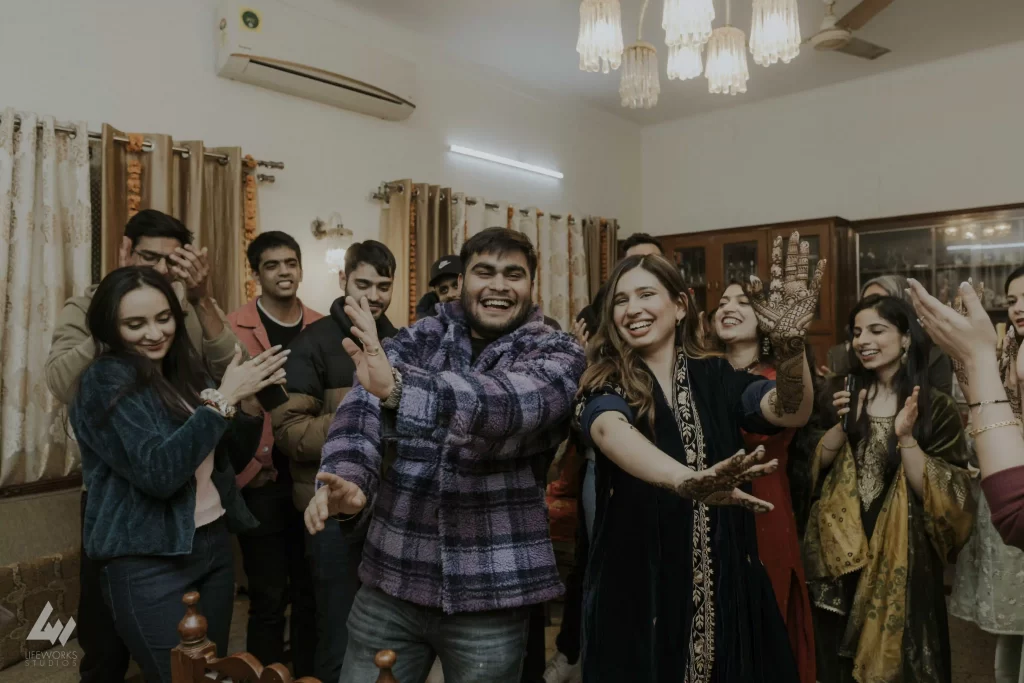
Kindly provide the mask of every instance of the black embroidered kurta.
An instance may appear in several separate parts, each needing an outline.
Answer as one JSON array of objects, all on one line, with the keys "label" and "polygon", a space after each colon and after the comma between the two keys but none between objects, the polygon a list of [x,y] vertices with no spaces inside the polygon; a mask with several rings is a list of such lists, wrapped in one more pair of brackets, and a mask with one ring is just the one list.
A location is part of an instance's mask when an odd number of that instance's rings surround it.
[{"label": "black embroidered kurta", "polygon": [[[799,679],[786,630],[767,575],[758,558],[754,514],[740,507],[706,507],[629,476],[597,450],[597,506],[594,541],[585,588],[583,677],[587,683],[796,683]],[[582,398],[576,412],[585,438],[589,439],[589,427],[600,411],[619,410],[660,449],[685,464],[701,470],[743,449],[741,429],[762,434],[777,431],[760,416],[759,400],[775,383],[731,368],[724,359],[687,360],[680,353],[676,374],[676,401],[667,400],[654,381],[656,405],[653,431],[646,419],[638,422],[614,387]]]}]

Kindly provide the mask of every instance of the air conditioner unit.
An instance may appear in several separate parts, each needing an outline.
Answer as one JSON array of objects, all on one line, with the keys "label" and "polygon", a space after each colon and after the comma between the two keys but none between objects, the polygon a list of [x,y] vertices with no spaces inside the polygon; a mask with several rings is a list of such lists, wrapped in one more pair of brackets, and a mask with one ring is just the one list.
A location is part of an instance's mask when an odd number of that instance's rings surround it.
[{"label": "air conditioner unit", "polygon": [[275,0],[223,0],[218,7],[217,19],[218,25],[217,72],[220,76],[388,120],[398,121],[408,118],[414,110],[415,66],[410,62],[389,54],[366,42],[356,32]]}]

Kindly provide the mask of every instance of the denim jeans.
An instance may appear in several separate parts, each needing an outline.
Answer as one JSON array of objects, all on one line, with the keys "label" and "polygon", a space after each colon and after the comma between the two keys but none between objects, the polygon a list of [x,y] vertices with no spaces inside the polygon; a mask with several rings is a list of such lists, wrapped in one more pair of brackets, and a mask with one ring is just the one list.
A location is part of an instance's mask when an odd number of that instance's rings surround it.
[{"label": "denim jeans", "polygon": [[354,528],[350,525],[343,526],[335,520],[327,520],[324,530],[312,536],[305,532],[314,590],[317,641],[314,665],[315,676],[325,683],[335,683],[339,678],[345,658],[348,639],[347,620],[359,587],[358,568],[361,561],[366,531],[366,527]]},{"label": "denim jeans", "polygon": [[280,476],[278,480],[255,489],[245,488],[242,493],[248,507],[261,524],[256,530],[238,535],[248,586],[250,602],[247,630],[246,650],[266,665],[284,662],[284,637],[287,605],[292,604],[289,626],[291,658],[296,677],[313,676],[317,638],[312,576],[305,548],[303,518],[293,505],[290,478]]},{"label": "denim jeans", "polygon": [[[92,560],[85,554],[84,537],[80,557],[80,599],[76,617],[78,641],[84,652],[79,674],[81,683],[107,683],[123,681],[130,663],[129,650],[115,628],[113,616],[103,597],[102,562]],[[84,527],[87,492],[83,490],[81,498],[81,513]]]},{"label": "denim jeans", "polygon": [[373,659],[379,650],[390,649],[397,653],[397,661],[392,673],[403,683],[424,683],[436,655],[440,658],[446,683],[519,683],[526,643],[529,607],[476,613],[444,614],[440,609],[424,607],[392,597],[374,588],[363,586],[357,595],[349,617],[349,644],[339,683],[364,683],[375,680],[378,672]]},{"label": "denim jeans", "polygon": [[178,625],[185,612],[182,596],[194,589],[200,593],[199,607],[208,624],[208,638],[216,644],[218,657],[226,655],[234,597],[234,578],[230,536],[223,518],[196,530],[191,554],[179,556],[131,556],[112,559],[103,568],[103,596],[113,615],[115,628],[142,669],[147,683],[171,683],[170,651],[179,644]]}]

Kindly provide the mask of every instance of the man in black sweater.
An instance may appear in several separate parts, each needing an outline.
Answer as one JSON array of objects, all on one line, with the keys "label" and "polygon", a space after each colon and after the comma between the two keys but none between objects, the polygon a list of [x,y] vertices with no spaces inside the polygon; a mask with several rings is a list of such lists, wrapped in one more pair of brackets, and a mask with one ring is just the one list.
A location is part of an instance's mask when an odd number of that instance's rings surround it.
[{"label": "man in black sweater", "polygon": [[[286,367],[289,402],[271,412],[275,442],[289,458],[293,482],[293,504],[303,512],[315,491],[315,478],[320,466],[321,451],[337,408],[353,384],[355,367],[350,355],[343,350],[342,339],[351,335],[352,324],[344,310],[344,295],[331,304],[329,315],[307,326],[292,342],[290,356]],[[306,547],[310,557],[316,603],[317,645],[315,656],[315,676],[325,682],[339,679],[347,643],[346,621],[359,584],[357,574],[365,534],[343,533],[338,522],[330,519],[327,529],[313,537],[307,534]],[[350,246],[345,255],[345,295],[358,301],[365,298],[376,321],[378,338],[382,340],[393,336],[397,331],[385,315],[391,301],[396,264],[395,257],[385,245],[376,241],[369,240]]]}]

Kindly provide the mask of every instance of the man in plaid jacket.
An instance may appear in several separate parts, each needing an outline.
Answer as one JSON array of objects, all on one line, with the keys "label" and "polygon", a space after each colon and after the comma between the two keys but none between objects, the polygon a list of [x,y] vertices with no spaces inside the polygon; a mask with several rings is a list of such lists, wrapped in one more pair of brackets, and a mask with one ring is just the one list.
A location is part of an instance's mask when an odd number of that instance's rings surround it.
[{"label": "man in plaid jacket", "polygon": [[467,240],[460,256],[466,267],[461,301],[440,306],[438,315],[420,321],[388,340],[383,352],[366,305],[349,300],[346,309],[360,344],[345,339],[344,346],[357,365],[358,384],[340,405],[323,449],[318,491],[306,511],[306,526],[315,534],[330,516],[370,525],[359,574],[363,584],[350,613],[348,647],[340,682],[361,683],[375,676],[374,655],[383,648],[398,652],[395,674],[399,680],[423,681],[436,653],[450,682],[518,683],[525,646],[529,607],[558,596],[562,592],[549,535],[544,495],[545,472],[559,444],[567,437],[569,413],[585,363],[583,350],[571,336],[548,328],[531,296],[538,256],[526,236],[503,228],[491,228]]}]

